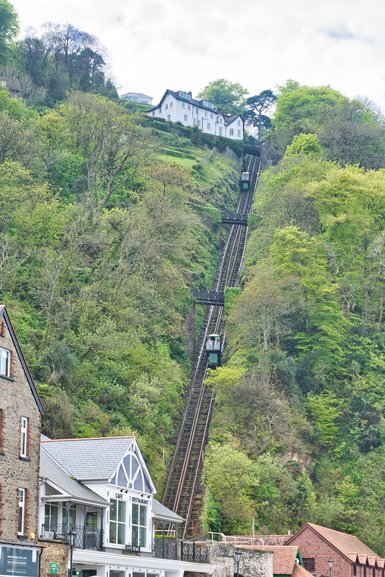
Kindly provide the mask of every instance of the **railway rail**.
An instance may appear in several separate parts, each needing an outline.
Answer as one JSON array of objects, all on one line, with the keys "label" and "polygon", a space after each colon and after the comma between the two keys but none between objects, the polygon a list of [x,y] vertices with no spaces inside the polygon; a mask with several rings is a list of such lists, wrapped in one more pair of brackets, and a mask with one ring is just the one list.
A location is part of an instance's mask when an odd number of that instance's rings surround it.
[{"label": "railway rail", "polygon": [[[207,368],[207,359],[205,349],[205,343],[208,335],[214,333],[223,335],[224,329],[223,308],[218,306],[210,306],[206,313],[203,327],[199,340],[197,358],[193,368],[191,382],[178,434],[174,453],[166,483],[163,503],[184,518],[183,539],[199,537],[199,519],[203,503],[203,492],[201,484],[201,478],[204,450],[207,440],[215,393],[205,383]],[[218,293],[224,292],[227,287],[233,287],[237,285],[244,256],[248,228],[239,224],[232,224],[218,269],[214,289]],[[247,216],[250,211],[260,169],[260,160],[255,156],[248,156],[247,161],[251,179],[250,191],[240,193],[236,214]]]}]

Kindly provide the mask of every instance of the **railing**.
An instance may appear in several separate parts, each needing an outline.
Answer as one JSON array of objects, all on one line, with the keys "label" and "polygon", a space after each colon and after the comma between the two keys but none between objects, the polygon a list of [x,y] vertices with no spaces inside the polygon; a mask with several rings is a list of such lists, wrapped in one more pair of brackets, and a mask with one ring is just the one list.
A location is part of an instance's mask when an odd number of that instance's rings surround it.
[{"label": "railing", "polygon": [[85,549],[103,550],[103,529],[91,528],[80,526],[75,526],[71,528],[66,525],[47,526],[42,525],[41,536],[42,538],[51,539],[57,539],[64,540],[68,542],[70,537],[69,534],[71,530],[73,536],[73,548]]},{"label": "railing", "polygon": [[209,563],[209,548],[205,545],[200,543],[187,541],[182,541],[169,538],[156,538],[154,541],[153,555],[157,558],[166,559],[177,560],[200,563]]}]

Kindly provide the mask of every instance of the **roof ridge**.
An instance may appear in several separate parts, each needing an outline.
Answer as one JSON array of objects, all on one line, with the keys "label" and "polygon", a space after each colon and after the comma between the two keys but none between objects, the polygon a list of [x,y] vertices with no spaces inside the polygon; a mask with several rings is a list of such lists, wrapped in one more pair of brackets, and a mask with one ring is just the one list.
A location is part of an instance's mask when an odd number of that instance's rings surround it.
[{"label": "roof ridge", "polygon": [[115,436],[109,437],[111,436],[105,437],[83,437],[68,438],[58,439],[41,439],[41,443],[59,442],[70,441],[84,441],[101,440],[122,439],[131,439],[136,438],[134,434],[130,435],[132,436]]}]

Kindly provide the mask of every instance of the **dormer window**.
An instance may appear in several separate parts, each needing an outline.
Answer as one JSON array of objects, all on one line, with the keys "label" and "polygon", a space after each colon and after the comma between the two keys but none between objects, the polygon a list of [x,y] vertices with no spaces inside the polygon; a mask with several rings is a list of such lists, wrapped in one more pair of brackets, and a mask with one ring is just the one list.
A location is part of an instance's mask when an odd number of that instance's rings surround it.
[{"label": "dormer window", "polygon": [[10,351],[2,348],[0,348],[0,376],[3,376],[10,377],[10,361],[11,355]]}]

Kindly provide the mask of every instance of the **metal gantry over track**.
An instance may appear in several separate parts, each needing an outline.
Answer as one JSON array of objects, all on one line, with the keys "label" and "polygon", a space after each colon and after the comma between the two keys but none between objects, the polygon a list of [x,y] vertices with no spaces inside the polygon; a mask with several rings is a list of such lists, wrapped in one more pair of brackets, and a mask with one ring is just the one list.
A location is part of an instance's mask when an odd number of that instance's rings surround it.
[{"label": "metal gantry over track", "polygon": [[250,211],[260,167],[260,160],[257,156],[251,155],[246,158],[251,181],[249,191],[240,193],[236,214],[236,222],[231,223],[229,218],[225,220],[231,227],[218,269],[215,284],[212,291],[199,291],[195,294],[197,303],[209,305],[199,340],[197,357],[193,368],[191,382],[178,434],[174,453],[166,483],[163,500],[164,504],[186,520],[183,527],[183,538],[195,538],[200,536],[199,520],[203,504],[203,490],[201,479],[204,449],[206,445],[214,398],[212,389],[205,384],[207,365],[205,346],[207,336],[214,333],[223,335],[224,331],[223,309],[225,288],[237,286],[245,249],[247,234],[247,217]]}]

